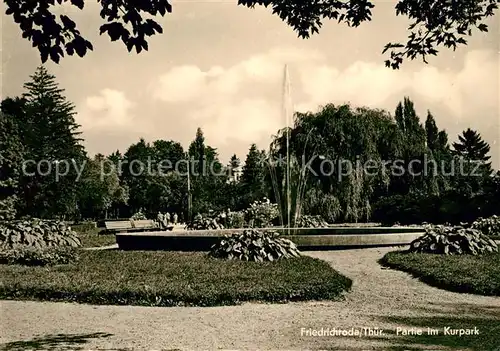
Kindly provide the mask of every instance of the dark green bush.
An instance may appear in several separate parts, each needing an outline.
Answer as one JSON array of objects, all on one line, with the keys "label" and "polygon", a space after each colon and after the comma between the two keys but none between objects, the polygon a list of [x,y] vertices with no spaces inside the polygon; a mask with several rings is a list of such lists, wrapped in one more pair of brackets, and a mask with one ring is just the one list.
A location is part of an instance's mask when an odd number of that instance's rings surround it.
[{"label": "dark green bush", "polygon": [[254,229],[248,229],[240,234],[227,235],[222,238],[220,242],[212,246],[210,255],[217,258],[228,259],[236,259],[248,261],[275,261],[275,260],[299,257],[300,253],[295,244],[289,240],[279,236],[279,233],[272,231],[261,231]]},{"label": "dark green bush", "polygon": [[41,249],[32,247],[19,247],[17,248],[9,249],[0,251],[0,264],[17,264],[29,266],[44,266],[62,264],[68,264],[77,261],[78,257],[78,253],[76,249],[71,247],[54,247]]},{"label": "dark green bush", "polygon": [[326,222],[322,216],[318,215],[315,216],[311,215],[303,215],[297,220],[296,225],[296,227],[303,228],[321,228],[328,227],[328,223]]},{"label": "dark green bush", "polygon": [[498,252],[498,247],[494,241],[477,229],[467,228],[460,226],[426,225],[425,228],[426,234],[415,240],[410,244],[409,252],[444,254],[466,254],[477,255],[485,253]]},{"label": "dark green bush", "polygon": [[479,218],[475,221],[473,222],[471,226],[472,228],[480,230],[483,234],[490,236],[499,236],[500,234],[500,216],[492,215],[494,216],[492,216],[488,218]]},{"label": "dark green bush", "polygon": [[65,246],[76,247],[81,246],[81,241],[76,233],[62,221],[53,221],[47,220],[34,219],[30,220],[10,221],[0,222],[0,250],[4,250],[14,248],[26,246],[33,247],[40,249],[51,247]]},{"label": "dark green bush", "polygon": [[225,227],[229,229],[235,229],[244,228],[246,225],[245,217],[245,213],[241,211],[236,211],[234,212],[230,212],[225,214],[225,219],[224,217],[223,223],[225,223]]},{"label": "dark green bush", "polygon": [[218,217],[216,217],[205,215],[197,214],[192,221],[187,224],[187,229],[190,230],[211,230],[224,229],[224,226],[219,222]]},{"label": "dark green bush", "polygon": [[266,228],[271,226],[275,220],[279,218],[279,209],[277,203],[271,203],[268,198],[265,198],[261,201],[253,201],[248,208],[244,210],[247,223],[249,224],[249,227],[258,228]]}]

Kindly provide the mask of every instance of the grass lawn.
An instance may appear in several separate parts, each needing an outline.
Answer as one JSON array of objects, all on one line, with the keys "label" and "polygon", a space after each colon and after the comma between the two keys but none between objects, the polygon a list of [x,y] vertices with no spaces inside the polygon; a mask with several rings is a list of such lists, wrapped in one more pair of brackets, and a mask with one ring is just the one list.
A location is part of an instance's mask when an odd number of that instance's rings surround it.
[{"label": "grass lawn", "polygon": [[389,252],[381,259],[380,263],[385,266],[407,272],[418,278],[422,281],[430,285],[452,291],[492,296],[500,296],[500,253],[485,254],[480,256],[464,255],[445,255],[412,253],[408,253],[401,251]]},{"label": "grass lawn", "polygon": [[109,246],[110,245],[116,244],[116,239],[114,234],[105,234],[101,235],[97,233],[101,230],[96,228],[95,229],[80,231],[76,229],[75,230],[82,242],[82,247],[86,248],[91,247]]},{"label": "grass lawn", "polygon": [[107,250],[89,251],[82,250],[79,262],[73,265],[64,265],[49,267],[32,267],[0,265],[0,299],[22,299],[64,301],[98,304],[162,306],[203,306],[232,305],[247,301],[283,302],[290,301],[336,299],[351,287],[352,281],[336,272],[324,261],[308,257],[264,263],[237,261],[226,261],[208,257],[205,253],[156,252]]}]

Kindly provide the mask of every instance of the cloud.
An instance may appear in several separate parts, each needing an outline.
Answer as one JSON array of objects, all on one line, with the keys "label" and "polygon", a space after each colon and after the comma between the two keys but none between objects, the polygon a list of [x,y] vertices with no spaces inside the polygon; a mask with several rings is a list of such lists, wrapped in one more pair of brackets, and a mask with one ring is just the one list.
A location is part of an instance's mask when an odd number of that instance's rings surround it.
[{"label": "cloud", "polygon": [[83,126],[81,127],[86,131],[113,129],[121,130],[126,129],[130,129],[135,127],[135,121],[134,117],[131,113],[131,109],[136,105],[128,99],[123,92],[111,89],[102,89],[98,95],[90,96],[85,99],[76,116],[76,121]]},{"label": "cloud", "polygon": [[170,105],[186,104],[185,116],[203,128],[207,141],[219,147],[235,140],[241,141],[249,144],[264,137],[268,138],[284,125],[284,119],[281,112],[281,82],[283,78],[284,64],[302,65],[308,62],[317,61],[323,58],[318,52],[308,52],[292,49],[277,49],[261,54],[252,56],[230,67],[214,66],[204,71],[196,66],[188,65],[175,67],[159,77],[152,88],[152,97]]},{"label": "cloud", "polygon": [[471,51],[466,54],[461,70],[451,71],[421,64],[416,70],[404,69],[396,71],[387,68],[381,63],[356,61],[344,68],[335,67],[320,52],[309,52],[292,49],[277,49],[253,56],[228,67],[215,66],[204,70],[196,66],[180,66],[172,68],[159,77],[153,85],[153,96],[164,103],[182,106],[186,117],[204,130],[208,142],[222,149],[228,143],[237,140],[248,143],[273,134],[285,124],[281,111],[281,94],[284,63],[291,66],[293,95],[296,111],[316,111],[319,105],[349,102],[354,105],[394,110],[396,102],[408,95],[417,101],[417,109],[423,118],[427,109],[440,112],[437,118],[439,126],[451,132],[451,139],[466,125],[483,131],[483,135],[492,145],[498,138],[498,117],[500,94],[498,83],[499,55],[492,51]]},{"label": "cloud", "polygon": [[494,51],[471,51],[466,54],[463,69],[457,72],[441,70],[431,66],[423,66],[419,69],[412,72],[403,70],[397,71],[388,69],[384,65],[359,61],[353,63],[347,68],[341,71],[328,65],[318,66],[310,66],[306,69],[300,70],[300,82],[307,96],[306,100],[297,106],[298,109],[315,109],[318,105],[330,102],[350,102],[355,105],[393,109],[395,107],[385,105],[391,96],[406,93],[420,96],[430,104],[443,104],[454,118],[474,120],[478,105],[482,109],[498,109],[499,95],[498,77],[499,57]]}]

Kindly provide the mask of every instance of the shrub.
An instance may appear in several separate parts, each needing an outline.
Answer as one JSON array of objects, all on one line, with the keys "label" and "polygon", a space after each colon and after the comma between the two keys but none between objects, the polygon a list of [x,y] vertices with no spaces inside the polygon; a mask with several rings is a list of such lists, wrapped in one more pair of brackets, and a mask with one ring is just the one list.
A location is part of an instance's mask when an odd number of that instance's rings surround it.
[{"label": "shrub", "polygon": [[472,223],[471,228],[475,229],[480,230],[483,234],[491,236],[499,236],[500,234],[500,216],[493,215],[492,217],[486,218],[479,218],[475,221]]},{"label": "shrub", "polygon": [[78,260],[78,253],[76,249],[72,247],[53,247],[41,249],[27,246],[24,246],[0,251],[0,264],[17,264],[29,266],[43,266],[72,263]]},{"label": "shrub", "polygon": [[469,254],[476,255],[488,252],[497,252],[498,248],[495,242],[483,234],[478,229],[466,228],[462,226],[455,226],[455,227],[439,225],[433,226],[429,224],[426,228],[426,234],[415,240],[410,244],[410,252],[445,254]]},{"label": "shrub", "polygon": [[232,212],[228,211],[228,212],[223,214],[224,218],[222,219],[222,223],[224,223],[225,228],[229,228],[234,229],[244,228],[246,223],[245,220],[245,213],[241,211]]},{"label": "shrub", "polygon": [[299,251],[294,243],[287,239],[279,237],[279,233],[272,231],[266,231],[264,232],[253,229],[246,229],[242,234],[225,235],[220,242],[212,246],[210,255],[217,258],[228,259],[236,259],[248,261],[273,261],[281,259],[286,259],[300,256]]},{"label": "shrub", "polygon": [[324,220],[322,216],[316,215],[317,216],[309,215],[303,215],[297,220],[296,225],[296,227],[303,228],[310,228],[308,227],[316,228],[320,228],[327,227],[328,223]]},{"label": "shrub", "polygon": [[32,247],[40,249],[51,247],[64,246],[77,247],[81,246],[81,241],[75,232],[63,222],[59,221],[42,220],[38,219],[34,219],[29,221],[12,221],[0,223],[0,248],[3,250],[26,246]]},{"label": "shrub", "polygon": [[279,209],[277,204],[271,203],[269,199],[265,198],[261,201],[256,201],[251,204],[249,208],[245,210],[245,214],[250,227],[262,228],[271,226],[274,220],[279,217]]},{"label": "shrub", "polygon": [[147,220],[147,218],[143,212],[141,211],[136,212],[138,213],[133,214],[131,218],[129,219],[132,220]]},{"label": "shrub", "polygon": [[191,222],[186,225],[188,226],[186,226],[188,230],[211,230],[224,229],[223,225],[219,223],[217,217],[210,217],[212,216],[198,214],[195,217]]}]

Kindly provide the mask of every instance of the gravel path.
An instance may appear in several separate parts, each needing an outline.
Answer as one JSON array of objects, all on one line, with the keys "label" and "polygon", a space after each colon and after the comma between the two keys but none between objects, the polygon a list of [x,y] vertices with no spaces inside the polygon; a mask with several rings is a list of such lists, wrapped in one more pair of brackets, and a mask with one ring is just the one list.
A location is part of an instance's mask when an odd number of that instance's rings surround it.
[{"label": "gravel path", "polygon": [[[28,344],[14,341],[29,341],[40,349],[79,347],[86,350],[107,349],[161,350],[184,349],[311,349],[356,350],[386,349],[390,346],[408,343],[403,336],[390,335],[399,327],[405,327],[405,322],[397,319],[402,317],[417,318],[426,318],[427,325],[417,324],[417,326],[438,326],[437,316],[446,317],[453,328],[460,317],[468,316],[470,322],[475,318],[490,318],[490,322],[500,327],[500,298],[453,293],[427,286],[404,273],[381,268],[376,261],[393,248],[379,248],[340,251],[310,252],[306,254],[331,262],[334,268],[354,280],[353,291],[346,296],[346,301],[278,304],[245,304],[241,306],[203,308],[167,308],[120,306],[97,306],[61,303],[0,301],[2,326],[0,343],[11,347],[15,345],[24,350]],[[301,334],[301,328],[311,329],[332,328],[346,330],[365,327],[384,329],[384,335],[377,337],[363,336],[359,337],[339,336],[314,337]],[[436,350],[439,346],[433,345],[429,349]],[[405,350],[405,348],[393,348],[393,350]],[[496,314],[497,320],[491,320]],[[413,347],[418,347],[413,340]]]}]

